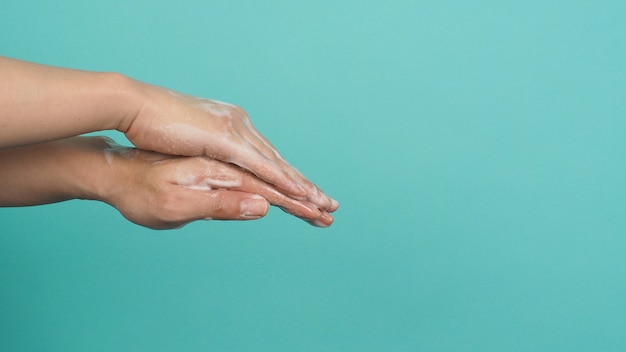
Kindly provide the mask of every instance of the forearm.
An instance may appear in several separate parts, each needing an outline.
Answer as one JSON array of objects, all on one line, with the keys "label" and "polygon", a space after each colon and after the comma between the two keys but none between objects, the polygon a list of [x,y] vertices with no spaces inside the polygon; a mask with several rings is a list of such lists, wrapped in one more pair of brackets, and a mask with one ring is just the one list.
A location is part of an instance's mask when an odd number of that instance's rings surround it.
[{"label": "forearm", "polygon": [[0,57],[0,148],[50,141],[95,131],[115,129],[124,130],[142,105],[135,87],[136,82],[120,74],[92,72],[45,66],[2,57]]},{"label": "forearm", "polygon": [[110,170],[103,152],[107,145],[104,139],[100,137],[76,137],[57,141],[21,147],[0,150],[0,206],[20,206],[44,204],[79,198],[84,199],[102,199],[108,184]]}]

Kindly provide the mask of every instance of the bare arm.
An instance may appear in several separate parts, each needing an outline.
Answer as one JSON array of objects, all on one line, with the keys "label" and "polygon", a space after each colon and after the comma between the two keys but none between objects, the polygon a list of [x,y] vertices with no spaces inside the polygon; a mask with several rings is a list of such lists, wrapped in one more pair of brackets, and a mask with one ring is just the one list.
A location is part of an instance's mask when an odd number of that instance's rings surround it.
[{"label": "bare arm", "polygon": [[126,79],[120,74],[92,72],[45,66],[2,57],[0,57],[0,148],[50,141],[95,131],[120,129],[122,123],[136,114],[140,107],[141,102],[132,92]]},{"label": "bare arm", "polygon": [[171,228],[181,226],[191,221],[205,219],[240,220],[258,219],[266,214],[269,203],[278,206],[316,226],[329,226],[333,220],[332,216],[306,201],[297,201],[285,196],[274,188],[241,168],[205,157],[178,157],[118,146],[108,139],[100,137],[76,137],[51,142],[0,150],[0,206],[21,206],[43,204],[79,198],[103,201],[115,207],[128,219],[141,225],[153,228]]}]

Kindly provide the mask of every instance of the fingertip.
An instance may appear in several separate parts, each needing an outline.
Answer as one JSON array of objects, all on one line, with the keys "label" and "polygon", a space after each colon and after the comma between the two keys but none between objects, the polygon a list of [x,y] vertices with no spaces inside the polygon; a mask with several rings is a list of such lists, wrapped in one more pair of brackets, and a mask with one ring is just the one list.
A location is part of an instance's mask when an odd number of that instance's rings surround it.
[{"label": "fingertip", "polygon": [[334,221],[334,217],[330,214],[327,212],[323,212],[321,220],[327,227],[332,225]]},{"label": "fingertip", "polygon": [[332,212],[336,211],[339,207],[340,205],[338,201],[332,198],[331,199],[331,205],[329,211]]},{"label": "fingertip", "polygon": [[327,212],[323,212],[321,217],[317,219],[311,220],[307,220],[308,223],[314,226],[322,228],[326,228],[332,225],[334,221],[334,217],[328,213]]},{"label": "fingertip", "polygon": [[[310,192],[308,192],[307,197],[308,201],[316,205],[321,209],[325,211],[334,211],[333,206],[333,199],[324,193],[320,188],[313,184],[312,183],[312,188]],[[338,203],[335,200],[335,202],[338,207]]]}]

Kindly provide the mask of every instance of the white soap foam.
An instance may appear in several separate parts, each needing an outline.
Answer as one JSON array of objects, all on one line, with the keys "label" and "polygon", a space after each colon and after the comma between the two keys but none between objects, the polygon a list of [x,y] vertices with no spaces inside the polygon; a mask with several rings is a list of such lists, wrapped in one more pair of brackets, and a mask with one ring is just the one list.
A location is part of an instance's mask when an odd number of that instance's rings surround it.
[{"label": "white soap foam", "polygon": [[138,155],[138,151],[136,149],[122,146],[116,143],[113,139],[106,137],[103,138],[108,147],[103,149],[104,155],[108,165],[112,164],[115,156],[121,156],[129,160],[133,159]]}]

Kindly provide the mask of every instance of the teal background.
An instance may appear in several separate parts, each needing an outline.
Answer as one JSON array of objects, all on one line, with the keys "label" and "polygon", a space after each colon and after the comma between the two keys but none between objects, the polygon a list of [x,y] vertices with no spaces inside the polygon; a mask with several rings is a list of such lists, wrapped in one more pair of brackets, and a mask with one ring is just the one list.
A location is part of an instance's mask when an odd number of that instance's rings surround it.
[{"label": "teal background", "polygon": [[27,1],[3,0],[0,4],[0,54],[51,65],[118,72],[188,93],[244,105],[256,125],[294,165],[343,204],[331,229],[317,229],[274,209],[266,218],[255,222],[198,222],[176,231],[152,231],[129,223],[113,209],[97,202],[75,201],[41,207],[0,209],[0,351],[626,351],[626,157],[626,1],[366,1],[344,0],[322,1]]}]

